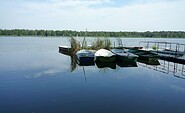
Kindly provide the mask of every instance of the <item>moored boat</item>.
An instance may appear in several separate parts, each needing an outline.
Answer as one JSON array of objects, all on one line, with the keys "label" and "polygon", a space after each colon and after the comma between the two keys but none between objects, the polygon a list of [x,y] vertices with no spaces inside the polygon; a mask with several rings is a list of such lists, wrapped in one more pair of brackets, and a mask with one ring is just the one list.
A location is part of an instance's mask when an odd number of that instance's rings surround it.
[{"label": "moored boat", "polygon": [[84,64],[88,65],[90,64],[90,65],[94,64],[94,53],[92,51],[83,49],[84,50],[81,50],[76,53],[77,59],[77,63],[79,64],[86,65]]},{"label": "moored boat", "polygon": [[116,53],[116,56],[117,60],[122,61],[127,61],[125,62],[133,61],[133,62],[137,60],[138,57],[139,56],[132,53],[128,52],[123,49],[113,49],[111,50],[115,55]]},{"label": "moored boat", "polygon": [[110,51],[105,49],[102,49],[98,50],[95,54],[95,61],[108,62],[114,62],[116,59],[116,55]]},{"label": "moored boat", "polygon": [[158,54],[153,52],[149,50],[143,49],[134,50],[130,49],[129,52],[135,54],[139,56],[138,60],[139,59],[143,59],[154,58],[158,58],[159,57]]},{"label": "moored boat", "polygon": [[71,49],[70,47],[66,46],[59,46],[59,52],[65,54],[66,55],[70,55]]},{"label": "moored boat", "polygon": [[158,58],[150,58],[146,60],[142,59],[138,59],[138,62],[143,63],[149,65],[160,65],[160,61],[159,63]]}]

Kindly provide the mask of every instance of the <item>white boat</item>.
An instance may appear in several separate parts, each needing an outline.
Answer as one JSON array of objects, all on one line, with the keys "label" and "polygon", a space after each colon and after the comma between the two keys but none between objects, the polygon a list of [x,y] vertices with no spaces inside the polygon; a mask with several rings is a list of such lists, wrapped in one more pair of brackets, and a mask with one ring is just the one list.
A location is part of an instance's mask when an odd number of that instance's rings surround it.
[{"label": "white boat", "polygon": [[116,55],[110,51],[105,49],[102,49],[98,50],[95,54],[95,61],[108,62],[112,62],[116,60]]}]

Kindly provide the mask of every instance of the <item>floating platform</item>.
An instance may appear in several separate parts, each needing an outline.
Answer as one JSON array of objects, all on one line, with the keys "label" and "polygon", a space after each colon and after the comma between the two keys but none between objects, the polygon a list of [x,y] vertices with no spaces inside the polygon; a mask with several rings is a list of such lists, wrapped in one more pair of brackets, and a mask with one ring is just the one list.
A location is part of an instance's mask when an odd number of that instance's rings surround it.
[{"label": "floating platform", "polygon": [[158,53],[160,59],[169,61],[182,64],[185,64],[185,56],[181,56],[171,55]]},{"label": "floating platform", "polygon": [[182,44],[170,42],[156,42],[146,41],[142,41],[139,43],[139,47],[143,42],[144,45],[142,46],[146,47],[143,49],[146,51],[151,51],[149,52],[154,53],[158,55],[160,59],[167,60],[173,62],[184,64],[185,64],[185,44]]}]

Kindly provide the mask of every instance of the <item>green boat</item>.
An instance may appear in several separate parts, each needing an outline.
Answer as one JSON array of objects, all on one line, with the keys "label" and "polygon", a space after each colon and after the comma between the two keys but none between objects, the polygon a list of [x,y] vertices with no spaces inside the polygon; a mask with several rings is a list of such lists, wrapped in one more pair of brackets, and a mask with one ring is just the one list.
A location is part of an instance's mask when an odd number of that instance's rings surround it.
[{"label": "green boat", "polygon": [[116,53],[116,56],[117,60],[121,61],[130,62],[128,61],[132,62],[136,61],[138,57],[138,55],[136,55],[127,51],[123,49],[113,49],[111,50],[115,55]]}]

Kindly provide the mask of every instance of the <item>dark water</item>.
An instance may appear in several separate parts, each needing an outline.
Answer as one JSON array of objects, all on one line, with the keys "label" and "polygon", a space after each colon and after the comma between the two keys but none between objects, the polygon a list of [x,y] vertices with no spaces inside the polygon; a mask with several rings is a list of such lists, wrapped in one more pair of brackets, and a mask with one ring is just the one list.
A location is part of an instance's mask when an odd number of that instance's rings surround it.
[{"label": "dark water", "polygon": [[[137,67],[121,67],[117,65],[116,69],[106,68],[99,68],[96,66],[81,66],[75,65],[72,70],[71,63],[71,58],[58,52],[58,45],[68,45],[68,38],[33,38],[23,37],[19,38],[15,37],[1,37],[0,40],[0,113],[125,113],[185,113],[185,69],[184,65],[161,60],[158,61],[162,64],[157,66],[153,65],[148,65],[147,63],[137,62]],[[142,40],[153,40],[151,39],[122,39],[125,45],[138,45],[138,42]],[[184,39],[157,39],[160,40],[174,42],[185,42]]]}]

